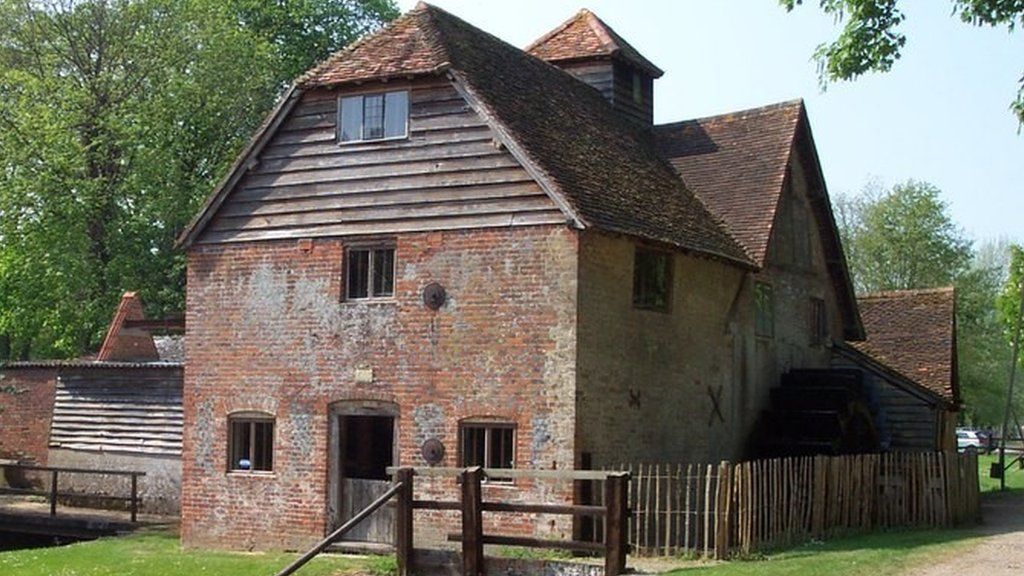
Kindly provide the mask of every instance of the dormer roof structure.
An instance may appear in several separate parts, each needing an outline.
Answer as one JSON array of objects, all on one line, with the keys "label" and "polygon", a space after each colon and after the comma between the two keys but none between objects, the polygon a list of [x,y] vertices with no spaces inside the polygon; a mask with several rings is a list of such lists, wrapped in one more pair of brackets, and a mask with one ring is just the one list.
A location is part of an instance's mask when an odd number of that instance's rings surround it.
[{"label": "dormer roof structure", "polygon": [[555,63],[601,58],[616,59],[640,69],[655,79],[662,76],[664,72],[645,57],[591,11],[582,8],[577,14],[537,40],[525,49],[527,53],[544,60]]}]

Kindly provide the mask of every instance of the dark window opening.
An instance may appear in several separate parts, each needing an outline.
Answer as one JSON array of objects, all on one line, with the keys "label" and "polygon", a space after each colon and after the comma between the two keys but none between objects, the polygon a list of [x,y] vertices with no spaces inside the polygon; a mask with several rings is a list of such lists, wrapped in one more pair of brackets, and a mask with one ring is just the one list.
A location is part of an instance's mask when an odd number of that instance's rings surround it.
[{"label": "dark window opening", "polygon": [[273,471],[274,420],[270,418],[260,417],[231,417],[229,421],[229,471]]},{"label": "dark window opening", "polygon": [[481,466],[485,468],[514,468],[514,447],[515,425],[507,423],[463,423],[460,427],[460,435],[461,439],[460,466],[464,467],[473,466]]},{"label": "dark window opening", "polygon": [[341,143],[406,137],[407,133],[409,104],[407,91],[391,92],[344,97],[340,99],[338,118],[339,127],[338,138]]},{"label": "dark window opening", "polygon": [[347,250],[346,277],[346,299],[384,298],[392,297],[394,293],[395,261],[395,248],[359,248]]},{"label": "dark window opening", "polygon": [[755,333],[757,336],[770,337],[774,336],[774,313],[772,287],[768,284],[760,282],[755,283]]},{"label": "dark window opening", "polygon": [[825,343],[828,337],[828,325],[825,304],[823,299],[815,298],[811,298],[810,305],[810,319],[811,343],[817,345]]},{"label": "dark window opening", "polygon": [[344,416],[343,437],[343,474],[345,478],[375,480],[388,480],[387,467],[392,465],[394,446],[394,419],[389,416],[354,416]]},{"label": "dark window opening", "polygon": [[671,254],[658,251],[638,248],[635,253],[634,270],[633,303],[636,308],[664,311],[668,310],[670,301],[672,276],[671,271]]},{"label": "dark window opening", "polygon": [[643,79],[640,73],[634,70],[632,77],[632,95],[633,99],[636,104],[643,104]]}]

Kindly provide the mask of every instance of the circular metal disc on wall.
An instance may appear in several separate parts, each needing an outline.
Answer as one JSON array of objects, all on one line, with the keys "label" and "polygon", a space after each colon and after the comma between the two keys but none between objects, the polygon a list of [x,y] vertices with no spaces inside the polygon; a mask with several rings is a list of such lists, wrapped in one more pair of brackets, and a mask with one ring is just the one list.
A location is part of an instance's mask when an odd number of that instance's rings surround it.
[{"label": "circular metal disc on wall", "polygon": [[444,459],[445,449],[443,444],[438,438],[432,438],[425,441],[421,448],[421,454],[425,461],[430,465],[437,465]]},{"label": "circular metal disc on wall", "polygon": [[446,302],[446,293],[445,288],[438,283],[432,283],[423,288],[423,300],[426,307],[432,310],[438,310]]}]

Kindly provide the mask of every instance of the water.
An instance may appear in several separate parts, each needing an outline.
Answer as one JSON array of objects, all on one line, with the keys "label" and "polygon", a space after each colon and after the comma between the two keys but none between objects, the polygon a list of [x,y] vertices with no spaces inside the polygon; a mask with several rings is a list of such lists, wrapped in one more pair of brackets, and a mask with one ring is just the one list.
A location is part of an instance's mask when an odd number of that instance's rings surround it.
[{"label": "water", "polygon": [[61,546],[73,543],[80,540],[70,538],[32,534],[4,532],[0,532],[0,552],[15,550]]}]

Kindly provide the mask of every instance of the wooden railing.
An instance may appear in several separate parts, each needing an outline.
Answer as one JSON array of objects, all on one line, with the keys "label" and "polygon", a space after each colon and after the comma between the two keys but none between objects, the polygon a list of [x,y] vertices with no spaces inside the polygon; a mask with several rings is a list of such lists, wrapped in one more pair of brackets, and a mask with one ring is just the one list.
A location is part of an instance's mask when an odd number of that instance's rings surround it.
[{"label": "wooden railing", "polygon": [[[400,576],[413,574],[413,510],[444,510],[461,512],[461,532],[448,534],[448,540],[462,542],[462,575],[479,576],[484,574],[483,544],[493,544],[537,548],[552,548],[574,551],[599,552],[604,554],[606,576],[617,576],[626,570],[629,473],[618,472],[494,469],[470,468],[388,468],[398,484],[405,487],[399,495],[396,526],[396,553]],[[603,502],[602,506],[484,501],[482,487],[483,480],[511,480],[520,478],[577,481],[604,481]],[[530,537],[484,533],[484,512],[562,515],[599,518],[604,522],[603,540],[599,542],[568,540],[548,540]],[[417,500],[413,498],[413,482],[416,475],[451,478],[460,484],[460,499],[456,501],[432,500]]]},{"label": "wooden railing", "polygon": [[299,558],[277,573],[277,576],[289,576],[297,571],[332,544],[385,504],[398,493],[406,489],[406,484],[398,482],[387,491],[337,529],[327,536]]},{"label": "wooden railing", "polygon": [[[31,488],[9,487],[0,487],[0,493],[5,494],[44,496],[48,498],[51,516],[56,516],[58,499],[62,497],[101,497],[108,500],[128,501],[132,523],[136,522],[141,499],[138,494],[138,478],[146,475],[146,472],[102,469],[90,469],[63,467],[55,467],[8,463],[0,462],[0,468],[7,470],[29,471],[49,473],[49,490],[39,490]],[[58,492],[60,474],[115,476],[130,477],[130,494],[126,496],[112,496],[105,494],[92,494],[80,491],[68,492]]]}]

